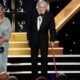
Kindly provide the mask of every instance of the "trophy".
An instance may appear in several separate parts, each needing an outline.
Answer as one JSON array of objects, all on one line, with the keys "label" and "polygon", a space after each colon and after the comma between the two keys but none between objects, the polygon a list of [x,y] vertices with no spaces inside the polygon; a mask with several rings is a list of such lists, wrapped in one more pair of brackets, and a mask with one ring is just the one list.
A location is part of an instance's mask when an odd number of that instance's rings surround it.
[{"label": "trophy", "polygon": [[22,22],[18,22],[18,24],[20,28],[19,32],[22,32],[24,27],[25,21],[20,21]]},{"label": "trophy", "polygon": [[7,6],[7,0],[3,0],[4,7],[5,7],[4,11],[9,12],[10,12],[10,11]]},{"label": "trophy", "polygon": [[[6,32],[5,31],[1,33],[0,38],[0,42],[2,42],[4,41],[4,37],[6,36]],[[4,46],[3,48],[2,43],[0,45],[0,53],[4,52]]]},{"label": "trophy", "polygon": [[23,8],[22,7],[23,3],[22,0],[17,1],[19,2],[19,6],[17,10],[17,11],[22,12],[23,12]]}]

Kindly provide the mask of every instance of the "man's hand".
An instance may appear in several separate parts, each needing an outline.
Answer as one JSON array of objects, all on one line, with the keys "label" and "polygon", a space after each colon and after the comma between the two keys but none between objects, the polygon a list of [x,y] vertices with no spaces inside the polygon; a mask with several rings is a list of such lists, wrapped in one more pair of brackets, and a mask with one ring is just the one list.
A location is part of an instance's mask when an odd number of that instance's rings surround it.
[{"label": "man's hand", "polygon": [[53,48],[54,46],[54,42],[52,40],[50,43],[50,47]]}]

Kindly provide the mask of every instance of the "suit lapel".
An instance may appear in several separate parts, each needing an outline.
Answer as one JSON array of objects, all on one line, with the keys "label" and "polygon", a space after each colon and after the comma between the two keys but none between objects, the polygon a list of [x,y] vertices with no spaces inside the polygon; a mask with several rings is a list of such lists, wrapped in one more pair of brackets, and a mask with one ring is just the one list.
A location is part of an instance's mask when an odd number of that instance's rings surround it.
[{"label": "suit lapel", "polygon": [[43,17],[42,23],[40,27],[40,30],[46,27],[47,26],[43,26],[46,24],[47,18],[47,12],[46,12]]},{"label": "suit lapel", "polygon": [[[37,11],[35,11],[34,16],[34,21],[33,21],[35,26],[34,27],[37,32],[37,18],[38,14]],[[35,15],[35,13],[36,13],[36,14]]]}]

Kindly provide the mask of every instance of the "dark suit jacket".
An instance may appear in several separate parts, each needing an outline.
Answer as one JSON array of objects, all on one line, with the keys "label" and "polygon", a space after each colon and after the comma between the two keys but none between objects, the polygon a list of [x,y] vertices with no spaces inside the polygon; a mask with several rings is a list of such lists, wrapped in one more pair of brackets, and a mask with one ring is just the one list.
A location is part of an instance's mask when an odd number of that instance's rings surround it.
[{"label": "dark suit jacket", "polygon": [[36,47],[38,44],[38,47],[42,47],[40,46],[45,47],[47,48],[48,46],[48,31],[50,28],[50,41],[54,41],[55,39],[55,33],[56,35],[55,26],[54,19],[53,15],[49,12],[46,11],[43,17],[43,19],[42,23],[40,27],[40,29],[38,32],[37,27],[37,20],[38,14],[37,10],[32,10],[34,11],[30,12],[29,17],[28,21],[29,19],[29,24],[27,34],[29,41],[30,46],[32,47]]}]

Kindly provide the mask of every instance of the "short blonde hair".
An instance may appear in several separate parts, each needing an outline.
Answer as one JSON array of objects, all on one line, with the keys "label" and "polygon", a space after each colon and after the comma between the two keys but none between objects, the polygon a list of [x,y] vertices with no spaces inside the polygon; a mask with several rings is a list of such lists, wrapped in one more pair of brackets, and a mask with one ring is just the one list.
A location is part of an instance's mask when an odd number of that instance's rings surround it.
[{"label": "short blonde hair", "polygon": [[1,6],[3,10],[4,8],[4,7],[0,2],[0,8]]}]

